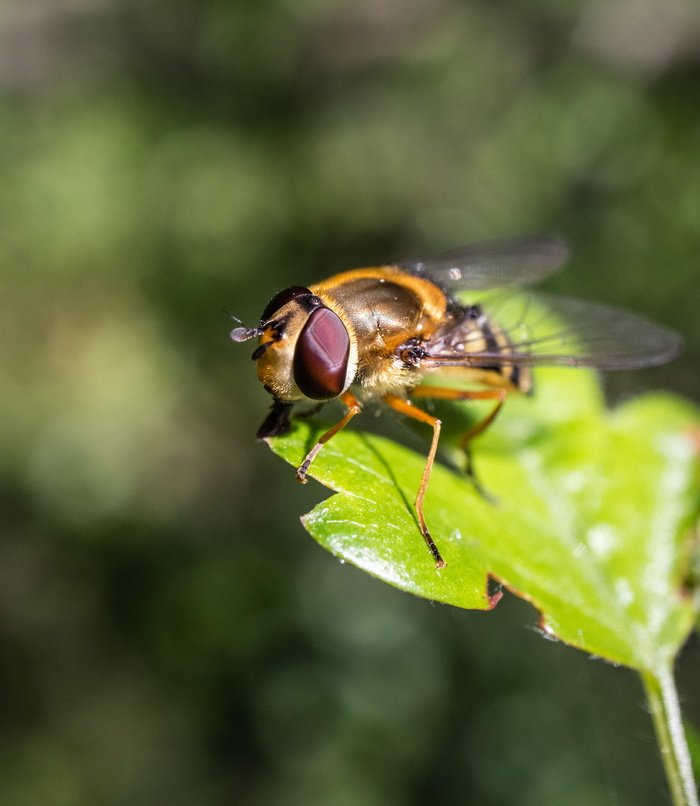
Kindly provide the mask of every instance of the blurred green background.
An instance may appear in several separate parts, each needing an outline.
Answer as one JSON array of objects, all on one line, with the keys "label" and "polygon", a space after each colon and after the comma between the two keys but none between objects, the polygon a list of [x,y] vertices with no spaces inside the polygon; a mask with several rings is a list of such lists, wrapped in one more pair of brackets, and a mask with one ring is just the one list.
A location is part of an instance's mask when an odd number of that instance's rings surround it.
[{"label": "blurred green background", "polygon": [[[394,591],[327,556],[304,532],[297,518],[327,493],[316,484],[296,485],[292,471],[253,438],[270,400],[256,380],[248,346],[230,343],[227,309],[251,326],[275,291],[341,270],[487,238],[541,230],[564,233],[576,249],[568,270],[547,283],[550,290],[624,305],[680,329],[688,339],[686,355],[667,368],[617,375],[608,381],[613,398],[662,385],[699,400],[700,6],[692,0],[342,0],[3,0],[0,9],[0,461],[3,505],[0,544],[0,803],[15,806],[120,804],[391,806],[401,804],[648,805],[666,802],[666,784],[636,676],[541,639],[534,610],[509,596],[490,614],[460,612]],[[680,671],[683,705],[698,722],[698,644],[690,644]]]}]

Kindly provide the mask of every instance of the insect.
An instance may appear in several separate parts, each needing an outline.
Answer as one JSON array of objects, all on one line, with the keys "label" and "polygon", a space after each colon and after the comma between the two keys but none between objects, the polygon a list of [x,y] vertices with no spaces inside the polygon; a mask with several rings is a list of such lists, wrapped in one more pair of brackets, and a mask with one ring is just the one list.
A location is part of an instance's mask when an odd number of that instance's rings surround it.
[{"label": "insect", "polygon": [[[565,241],[551,234],[481,242],[428,258],[347,271],[310,286],[293,286],[276,294],[266,306],[256,328],[237,327],[230,335],[235,342],[260,339],[252,357],[257,363],[258,378],[273,398],[272,409],[257,433],[259,439],[288,432],[292,407],[301,402],[321,404],[339,397],[347,413],[317,441],[297,470],[297,479],[304,483],[310,466],[324,445],[360,412],[364,401],[378,398],[394,410],[433,427],[432,440],[415,501],[417,522],[438,569],[446,565],[425,521],[423,504],[440,437],[441,421],[412,403],[415,398],[494,401],[490,413],[463,435],[461,442],[464,448],[493,422],[509,393],[530,391],[532,365],[588,366],[603,369],[622,369],[656,365],[669,361],[680,352],[682,343],[678,335],[632,314],[597,304],[518,290],[552,274],[569,254]],[[478,389],[463,389],[423,383],[425,378],[442,372],[458,373],[465,383],[478,384]],[[462,301],[463,292],[485,297],[478,301]]]}]

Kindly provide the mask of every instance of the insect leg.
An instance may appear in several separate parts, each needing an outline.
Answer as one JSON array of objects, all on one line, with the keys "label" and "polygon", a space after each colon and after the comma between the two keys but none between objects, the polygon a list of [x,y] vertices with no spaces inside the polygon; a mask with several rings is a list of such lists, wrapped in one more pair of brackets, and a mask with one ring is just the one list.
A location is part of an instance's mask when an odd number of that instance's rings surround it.
[{"label": "insect leg", "polygon": [[352,418],[361,411],[361,407],[358,401],[350,392],[346,391],[339,397],[349,410],[344,417],[334,426],[322,435],[297,470],[296,476],[299,482],[306,483],[306,476],[311,464],[325,443],[329,441],[332,437],[345,427]]},{"label": "insect leg", "polygon": [[452,400],[497,400],[496,406],[485,418],[477,423],[460,438],[460,446],[465,449],[473,438],[479,435],[492,423],[504,404],[508,392],[503,388],[498,388],[483,390],[462,390],[451,388],[422,385],[411,391],[412,397],[419,397],[436,398]]},{"label": "insect leg", "polygon": [[415,397],[426,397],[453,400],[497,400],[496,404],[493,410],[483,419],[477,423],[460,437],[460,447],[466,456],[466,473],[472,480],[478,492],[485,498],[493,502],[493,498],[482,486],[475,475],[473,467],[470,444],[472,439],[484,432],[494,420],[500,411],[506,399],[507,391],[503,388],[497,388],[485,390],[462,390],[450,388],[421,385],[410,394]]},{"label": "insect leg", "polygon": [[433,438],[415,502],[415,508],[421,532],[436,563],[436,568],[442,568],[446,565],[427,527],[423,511],[423,502],[434,462],[439,440],[441,425],[441,421],[431,415],[416,407],[409,401],[391,394],[386,394],[383,399],[386,404],[397,411],[432,426],[433,430]]}]

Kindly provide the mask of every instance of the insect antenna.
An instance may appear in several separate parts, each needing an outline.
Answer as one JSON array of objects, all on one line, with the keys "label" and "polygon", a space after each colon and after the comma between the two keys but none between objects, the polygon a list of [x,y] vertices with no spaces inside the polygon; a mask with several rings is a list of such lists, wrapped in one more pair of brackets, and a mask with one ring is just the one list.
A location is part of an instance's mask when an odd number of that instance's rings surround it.
[{"label": "insect antenna", "polygon": [[242,321],[222,308],[221,310],[228,316],[240,325],[242,326],[234,329],[230,334],[231,339],[236,342],[243,342],[255,337],[262,335],[263,331],[258,328],[247,328],[243,325]]},{"label": "insect antenna", "polygon": [[230,334],[231,339],[236,342],[243,342],[255,337],[261,336],[265,332],[257,328],[250,328],[241,327],[233,329]]}]

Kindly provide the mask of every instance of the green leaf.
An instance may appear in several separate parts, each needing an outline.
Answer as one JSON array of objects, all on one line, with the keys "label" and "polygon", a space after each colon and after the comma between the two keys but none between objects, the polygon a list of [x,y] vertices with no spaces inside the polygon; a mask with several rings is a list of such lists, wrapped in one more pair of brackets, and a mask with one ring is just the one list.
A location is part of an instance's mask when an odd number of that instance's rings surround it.
[{"label": "green leaf", "polygon": [[[348,428],[329,441],[312,465],[311,475],[336,492],[302,520],[315,540],[339,557],[404,590],[464,608],[489,609],[495,602],[489,595],[489,576],[531,602],[540,612],[545,632],[591,653],[637,669],[658,669],[672,659],[694,623],[697,604],[686,588],[692,537],[700,504],[698,450],[691,434],[700,421],[697,410],[683,400],[664,394],[648,394],[607,411],[594,373],[562,369],[538,371],[536,395],[509,399],[499,420],[473,447],[479,481],[498,502],[487,501],[464,474],[439,464],[434,468],[425,502],[425,518],[448,567],[437,571],[417,526],[413,504],[426,458],[390,440]],[[299,419],[289,434],[269,441],[274,451],[297,466],[328,424]],[[459,421],[470,407],[453,407],[445,425]]]}]

